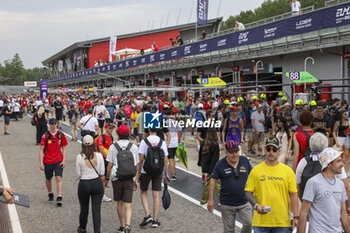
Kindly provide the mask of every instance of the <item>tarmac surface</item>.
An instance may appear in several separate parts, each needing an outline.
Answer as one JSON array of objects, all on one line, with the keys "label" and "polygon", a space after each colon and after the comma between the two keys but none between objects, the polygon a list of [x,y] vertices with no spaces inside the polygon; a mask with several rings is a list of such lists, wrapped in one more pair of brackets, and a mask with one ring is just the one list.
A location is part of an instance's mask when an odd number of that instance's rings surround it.
[{"label": "tarmac surface", "polygon": [[[0,151],[2,155],[11,187],[18,193],[30,195],[31,208],[16,207],[19,217],[23,232],[28,233],[37,233],[41,232],[50,233],[66,233],[75,232],[78,226],[79,210],[79,204],[77,194],[78,179],[75,173],[75,160],[81,149],[81,144],[77,142],[71,142],[68,136],[68,150],[65,168],[63,174],[63,207],[58,207],[48,202],[44,173],[39,168],[38,156],[39,146],[35,145],[36,128],[30,125],[30,118],[26,116],[18,121],[11,120],[8,131],[11,135],[5,136],[1,133],[0,138]],[[165,211],[161,206],[159,216],[160,228],[154,230],[149,226],[142,228],[138,226],[145,215],[140,200],[139,190],[134,192],[133,203],[133,213],[131,225],[132,232],[216,232],[223,232],[221,217],[210,213],[199,205],[203,185],[200,180],[200,168],[196,165],[198,154],[193,136],[189,134],[186,140],[188,151],[188,173],[183,165],[178,163],[177,173],[178,181],[170,183],[171,207]],[[116,232],[119,226],[116,209],[116,202],[102,203],[102,227],[101,232]],[[90,211],[87,232],[93,232],[92,220]],[[112,197],[112,189],[106,189],[106,196]],[[68,127],[63,124],[63,132],[70,134]],[[151,207],[151,195],[149,191],[149,202]],[[0,118],[0,125],[3,126],[3,118]],[[54,191],[56,199],[56,187],[54,182]],[[252,161],[253,165],[261,161]],[[238,227],[236,232],[240,232]]]}]

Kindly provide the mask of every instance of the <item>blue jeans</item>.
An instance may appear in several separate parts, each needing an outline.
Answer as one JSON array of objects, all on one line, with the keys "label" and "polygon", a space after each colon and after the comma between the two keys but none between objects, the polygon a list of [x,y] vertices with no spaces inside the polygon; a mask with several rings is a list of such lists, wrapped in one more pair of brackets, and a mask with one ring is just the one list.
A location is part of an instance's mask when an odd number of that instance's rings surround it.
[{"label": "blue jeans", "polygon": [[289,231],[289,227],[253,227],[254,231],[254,233],[288,233]]}]

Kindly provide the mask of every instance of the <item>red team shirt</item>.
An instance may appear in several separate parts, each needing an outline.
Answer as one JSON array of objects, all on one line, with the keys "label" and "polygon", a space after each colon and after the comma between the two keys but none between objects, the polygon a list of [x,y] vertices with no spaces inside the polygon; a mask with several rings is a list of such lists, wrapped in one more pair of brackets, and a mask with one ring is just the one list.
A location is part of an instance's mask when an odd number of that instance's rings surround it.
[{"label": "red team shirt", "polygon": [[[52,135],[51,136],[51,139],[48,139],[48,144],[47,142],[46,152],[44,156],[43,163],[46,164],[52,164],[60,162],[63,160],[63,157],[61,149],[61,142],[63,147],[64,146],[68,145],[67,139],[66,138],[64,134],[62,132],[62,138],[60,139],[57,138],[58,134],[58,130],[57,133],[54,135],[53,135],[49,132],[47,133]],[[41,145],[45,145],[45,133],[41,139]],[[50,136],[48,135],[48,138],[50,138]]]},{"label": "red team shirt", "polygon": [[[110,146],[113,144],[112,137],[110,136],[104,135],[105,137],[105,144],[103,144],[103,137],[101,136],[98,137],[97,141],[96,145],[97,143],[97,147],[103,146],[106,153],[107,155]],[[106,159],[105,157],[104,160]]]},{"label": "red team shirt", "polygon": [[27,107],[27,101],[26,100],[22,100],[22,107]]}]

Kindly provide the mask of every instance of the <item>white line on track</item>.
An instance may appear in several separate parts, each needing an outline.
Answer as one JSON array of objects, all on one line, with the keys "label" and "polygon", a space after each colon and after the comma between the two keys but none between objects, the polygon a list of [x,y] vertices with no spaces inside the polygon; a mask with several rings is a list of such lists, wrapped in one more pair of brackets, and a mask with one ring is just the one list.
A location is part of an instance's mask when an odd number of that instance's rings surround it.
[{"label": "white line on track", "polygon": [[[168,185],[168,189],[172,192],[197,205],[205,209],[206,209],[206,205],[202,206],[201,204],[200,206],[200,201],[198,201],[195,199],[189,196],[184,193],[177,190],[169,186]],[[190,174],[195,176],[201,178],[201,176],[197,174],[187,170],[180,167],[176,166],[176,168]],[[218,211],[214,209],[212,213],[221,218],[221,212]],[[240,222],[236,221],[235,225],[240,228],[244,227],[243,226]],[[64,134],[70,138],[72,137],[68,134],[62,131]],[[67,123],[63,122],[61,123],[64,124],[68,126],[71,126]],[[80,140],[77,140],[77,142],[82,143]],[[30,115],[27,116],[31,117]]]},{"label": "white line on track", "polygon": [[[22,229],[21,226],[17,212],[16,208],[14,204],[9,204],[7,205],[10,217],[10,219],[12,227],[12,231],[15,233],[22,233]],[[6,171],[2,157],[1,151],[0,153],[0,169],[3,185],[4,186],[10,188],[8,177]]]}]

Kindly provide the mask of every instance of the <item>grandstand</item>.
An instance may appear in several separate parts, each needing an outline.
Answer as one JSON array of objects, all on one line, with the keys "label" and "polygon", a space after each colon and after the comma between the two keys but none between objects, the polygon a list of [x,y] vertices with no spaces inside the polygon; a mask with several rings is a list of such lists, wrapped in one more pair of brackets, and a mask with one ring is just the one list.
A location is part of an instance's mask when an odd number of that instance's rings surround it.
[{"label": "grandstand", "polygon": [[[193,88],[199,85],[195,79],[202,77],[218,76],[227,82],[253,81],[256,77],[256,70],[258,70],[260,80],[275,82],[288,85],[292,82],[285,76],[285,72],[296,71],[305,71],[305,59],[311,56],[315,61],[314,65],[307,65],[307,70],[319,79],[334,79],[343,87],[334,87],[333,93],[342,92],[342,98],[348,99],[348,81],[344,78],[349,77],[348,60],[346,55],[349,50],[350,28],[350,21],[346,15],[350,6],[349,1],[333,1],[333,5],[328,3],[326,7],[316,10],[312,8],[304,10],[303,15],[294,17],[286,14],[259,22],[255,22],[248,26],[245,32],[235,33],[228,31],[216,33],[209,35],[207,41],[194,42],[186,44],[181,47],[168,49],[157,53],[129,59],[110,64],[103,67],[94,68],[81,72],[53,78],[48,81],[51,87],[63,86],[71,88],[96,86],[100,88],[113,87],[125,87],[130,89],[142,87],[155,87],[160,86]],[[281,86],[270,89],[270,91],[279,91],[283,89],[290,94],[295,90]],[[255,68],[257,60],[261,60],[262,67]],[[259,33],[266,36],[258,38]],[[296,91],[304,91],[298,87]],[[148,62],[142,63],[143,59]]]}]

